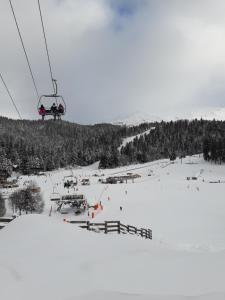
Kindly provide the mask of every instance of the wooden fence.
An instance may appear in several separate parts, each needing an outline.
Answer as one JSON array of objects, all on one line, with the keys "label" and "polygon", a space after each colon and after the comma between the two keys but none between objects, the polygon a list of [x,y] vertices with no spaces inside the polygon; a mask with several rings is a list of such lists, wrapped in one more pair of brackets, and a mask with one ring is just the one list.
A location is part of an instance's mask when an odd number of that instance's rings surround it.
[{"label": "wooden fence", "polygon": [[16,218],[4,217],[0,217],[0,229],[3,229],[7,224],[15,219]]},{"label": "wooden fence", "polygon": [[89,230],[97,232],[103,232],[106,234],[113,232],[117,232],[119,234],[131,234],[140,236],[147,239],[152,239],[152,230],[143,228],[138,229],[137,227],[129,225],[125,225],[123,224],[119,221],[106,221],[102,223],[95,223],[88,221],[82,221],[64,220],[67,222],[72,224],[76,224],[80,227]]}]

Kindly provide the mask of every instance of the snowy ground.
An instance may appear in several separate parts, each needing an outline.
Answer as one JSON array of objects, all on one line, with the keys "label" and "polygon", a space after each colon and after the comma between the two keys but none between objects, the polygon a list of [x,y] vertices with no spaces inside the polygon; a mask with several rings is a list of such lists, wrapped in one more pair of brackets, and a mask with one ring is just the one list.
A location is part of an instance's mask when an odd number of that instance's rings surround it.
[{"label": "snowy ground", "polygon": [[[186,300],[189,295],[194,300],[218,300],[225,299],[225,287],[224,283],[225,265],[225,166],[206,163],[200,156],[193,156],[171,163],[167,160],[109,170],[98,170],[96,165],[72,171],[80,180],[85,177],[90,178],[91,186],[78,186],[79,192],[84,193],[91,204],[101,201],[104,209],[96,215],[94,221],[119,220],[126,224],[153,229],[153,241],[134,236],[107,235],[88,232],[78,228],[74,225],[63,222],[64,218],[76,220],[89,219],[88,215],[76,216],[74,214],[62,215],[53,210],[52,217],[48,216],[51,205],[50,196],[53,190],[63,194],[67,193],[62,184],[63,177],[71,174],[71,170],[62,170],[47,173],[43,176],[21,177],[20,182],[21,187],[27,180],[34,180],[41,186],[45,203],[45,213],[41,216],[24,216],[15,220],[0,232],[0,283],[1,299],[35,299],[65,300],[82,299],[94,299]],[[110,185],[104,185],[98,182],[99,178],[113,174],[126,174],[126,172],[134,172],[142,175],[133,183]],[[187,177],[197,177],[197,180],[187,180]]]}]

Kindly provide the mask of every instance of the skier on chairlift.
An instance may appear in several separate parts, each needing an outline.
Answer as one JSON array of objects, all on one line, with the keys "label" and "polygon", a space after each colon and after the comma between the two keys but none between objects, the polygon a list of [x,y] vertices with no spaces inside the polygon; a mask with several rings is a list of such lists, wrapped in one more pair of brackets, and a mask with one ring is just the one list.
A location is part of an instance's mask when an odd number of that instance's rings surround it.
[{"label": "skier on chairlift", "polygon": [[57,111],[57,107],[55,103],[53,103],[51,107],[51,111],[54,117],[54,120],[56,120]]},{"label": "skier on chairlift", "polygon": [[51,107],[51,109],[52,113],[58,112],[57,111],[57,107],[55,103],[53,103]]},{"label": "skier on chairlift", "polygon": [[60,103],[57,110],[58,115],[58,119],[61,120],[61,115],[65,114],[64,113],[64,108],[62,104]]},{"label": "skier on chairlift", "polygon": [[58,112],[59,114],[63,114],[64,112],[64,108],[62,104],[60,103],[58,107]]},{"label": "skier on chairlift", "polygon": [[42,117],[42,120],[44,120],[45,115],[46,111],[44,106],[42,103],[39,109],[39,113]]}]

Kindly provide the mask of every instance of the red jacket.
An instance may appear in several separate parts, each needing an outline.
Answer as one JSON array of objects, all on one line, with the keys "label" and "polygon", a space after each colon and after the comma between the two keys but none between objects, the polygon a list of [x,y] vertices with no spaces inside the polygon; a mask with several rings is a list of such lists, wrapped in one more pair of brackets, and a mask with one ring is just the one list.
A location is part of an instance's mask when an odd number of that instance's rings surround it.
[{"label": "red jacket", "polygon": [[45,113],[45,108],[44,107],[40,107],[39,109],[39,113],[40,115],[44,115]]}]

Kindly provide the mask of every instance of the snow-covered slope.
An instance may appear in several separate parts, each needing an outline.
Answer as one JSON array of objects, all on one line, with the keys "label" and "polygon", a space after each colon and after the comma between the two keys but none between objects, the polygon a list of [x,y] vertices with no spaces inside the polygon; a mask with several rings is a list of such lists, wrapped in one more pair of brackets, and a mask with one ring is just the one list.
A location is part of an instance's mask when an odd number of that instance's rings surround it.
[{"label": "snow-covered slope", "polygon": [[203,111],[197,111],[192,113],[190,117],[190,119],[195,119],[195,118],[199,119],[203,118],[201,119],[211,120],[215,119],[216,120],[220,120],[225,121],[225,108],[219,108],[215,109],[209,108],[210,109],[206,109]]},{"label": "snow-covered slope", "polygon": [[[79,181],[78,188],[78,192],[86,195],[89,203],[94,204],[100,200],[103,205],[103,211],[96,216],[96,219],[118,219],[131,225],[149,227],[153,229],[153,234],[155,239],[181,247],[194,248],[202,248],[218,250],[225,249],[225,241],[224,237],[225,223],[225,203],[224,199],[225,189],[225,165],[215,165],[205,162],[202,157],[196,156],[184,158],[181,165],[180,159],[172,163],[168,160],[161,160],[139,165],[128,166],[115,169],[101,170],[97,169],[98,163],[88,167],[74,169],[72,174],[76,175]],[[25,176],[21,177],[20,182],[21,188],[28,180],[34,180],[41,187],[45,204],[45,214],[48,215],[51,205],[50,197],[53,190],[61,194],[67,194],[68,192],[63,186],[63,180],[64,176],[71,174],[71,170],[58,170],[60,171],[47,172],[45,176]],[[141,177],[137,179],[132,183],[113,185],[108,185],[99,183],[99,178],[127,173],[128,172],[138,173]],[[82,186],[80,182],[82,178],[89,178],[91,183],[89,186]],[[75,216],[71,213],[67,217],[78,219],[88,219],[87,214],[80,216]],[[53,205],[53,217],[63,220],[65,216],[55,212],[55,208]],[[187,177],[197,177],[199,179],[187,181]],[[120,211],[120,206],[124,208]]]},{"label": "snow-covered slope", "polygon": [[225,108],[215,108],[209,107],[211,108],[206,108],[203,110],[198,110],[191,112],[181,113],[177,115],[173,115],[161,116],[161,117],[149,114],[145,112],[136,112],[127,116],[118,118],[112,122],[112,124],[119,125],[135,126],[145,122],[149,123],[154,122],[161,122],[162,120],[166,122],[179,120],[186,119],[190,120],[197,119],[214,120],[212,119],[225,121]]},{"label": "snow-covered slope", "polygon": [[[224,199],[225,189],[225,166],[206,163],[198,155],[173,162],[162,160],[140,165],[127,166],[111,170],[97,170],[97,164],[72,171],[79,179],[90,177],[91,186],[78,186],[79,192],[85,193],[90,204],[102,201],[103,209],[95,216],[94,221],[119,220],[126,224],[147,227],[153,229],[153,240],[145,240],[135,236],[111,234],[107,235],[84,231],[71,224],[63,222],[64,218],[76,220],[90,220],[87,214],[78,217],[73,214],[62,215],[53,210],[52,217],[47,216],[51,205],[49,199],[53,186],[60,193],[66,193],[62,185],[63,177],[71,173],[71,170],[62,170],[46,173],[46,176],[25,176],[20,179],[21,186],[28,180],[36,180],[41,187],[46,204],[44,215],[40,216],[32,215],[19,218],[12,222],[4,229],[0,231],[0,289],[2,299],[36,300],[43,299],[53,300],[94,299],[177,300],[186,300],[189,295],[192,300],[225,300],[225,287],[224,283],[225,269],[225,203]],[[132,171],[141,175],[134,183],[107,185],[99,183],[97,179],[116,174],[125,174]],[[187,180],[187,177],[192,177],[197,180]]]},{"label": "snow-covered slope", "polygon": [[140,134],[133,136],[123,139],[123,141],[121,145],[118,149],[120,151],[122,147],[127,146],[125,145],[131,142],[136,138],[138,138],[138,139],[142,136],[149,134],[151,131],[152,130],[154,130],[154,127],[152,127],[152,128],[148,130],[143,132]]},{"label": "snow-covered slope", "polygon": [[204,252],[206,253],[189,252],[171,249],[162,244],[148,240],[140,240],[133,236],[103,235],[85,231],[67,223],[57,222],[54,218],[33,215],[22,217],[16,220],[0,233],[1,246],[0,251],[0,281],[1,299],[8,300],[14,299],[23,300],[38,300],[42,299],[55,300],[82,299],[91,300],[118,299],[116,300],[132,299],[185,300],[187,295],[194,300],[220,300],[225,298],[224,274],[225,266],[225,252],[215,253]]},{"label": "snow-covered slope", "polygon": [[149,113],[139,112],[135,112],[135,113],[128,115],[127,116],[118,118],[112,122],[112,124],[117,125],[136,126],[142,123],[160,122],[162,121],[162,119],[156,116],[148,114]]}]

